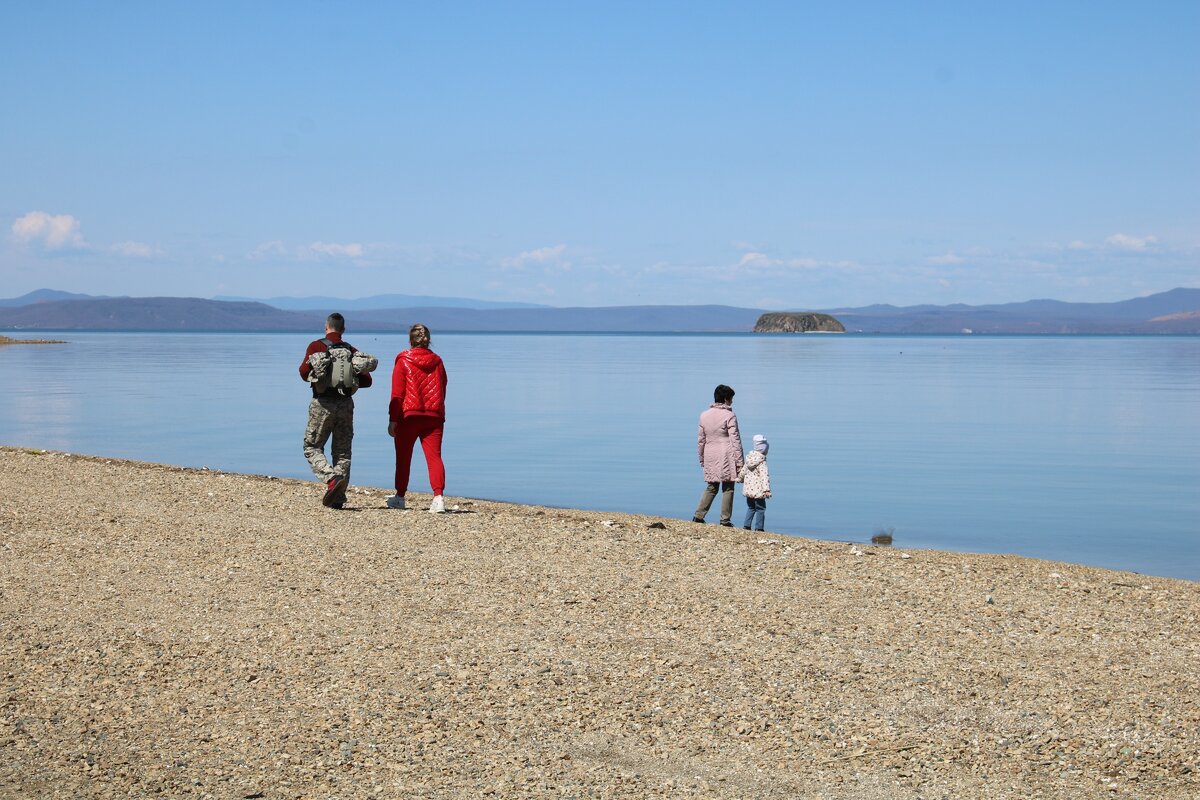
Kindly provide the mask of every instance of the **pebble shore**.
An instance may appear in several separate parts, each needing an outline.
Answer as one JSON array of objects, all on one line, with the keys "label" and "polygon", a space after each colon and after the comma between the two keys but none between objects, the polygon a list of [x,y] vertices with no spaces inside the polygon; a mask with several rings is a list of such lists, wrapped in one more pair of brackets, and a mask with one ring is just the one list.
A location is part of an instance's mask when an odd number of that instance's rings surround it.
[{"label": "pebble shore", "polygon": [[[790,538],[662,518],[532,507],[447,496],[448,514],[387,510],[384,490],[351,487],[346,510],[323,509],[317,483],[0,447],[0,798],[838,798],[1131,798],[1192,800],[1200,795],[1200,584],[1011,556],[957,554]],[[426,509],[429,496],[409,495],[411,505]]]}]

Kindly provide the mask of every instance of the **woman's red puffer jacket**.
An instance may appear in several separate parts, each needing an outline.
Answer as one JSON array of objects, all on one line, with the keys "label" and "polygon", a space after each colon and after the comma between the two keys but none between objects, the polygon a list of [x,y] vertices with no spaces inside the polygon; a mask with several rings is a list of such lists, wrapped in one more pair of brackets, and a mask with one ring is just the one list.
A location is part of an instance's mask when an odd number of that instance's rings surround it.
[{"label": "woman's red puffer jacket", "polygon": [[442,359],[431,350],[421,347],[414,347],[400,353],[396,358],[392,378],[392,390],[389,412],[390,421],[398,422],[405,416],[430,416],[445,420],[445,402],[447,375]]}]

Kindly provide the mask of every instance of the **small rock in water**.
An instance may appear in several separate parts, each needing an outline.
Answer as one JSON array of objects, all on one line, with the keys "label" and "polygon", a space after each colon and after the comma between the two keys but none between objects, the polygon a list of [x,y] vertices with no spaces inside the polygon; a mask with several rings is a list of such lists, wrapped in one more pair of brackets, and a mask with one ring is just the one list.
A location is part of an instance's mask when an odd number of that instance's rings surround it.
[{"label": "small rock in water", "polygon": [[872,536],[871,541],[873,544],[880,545],[891,545],[893,542],[893,535],[894,529],[890,528],[878,531]]}]

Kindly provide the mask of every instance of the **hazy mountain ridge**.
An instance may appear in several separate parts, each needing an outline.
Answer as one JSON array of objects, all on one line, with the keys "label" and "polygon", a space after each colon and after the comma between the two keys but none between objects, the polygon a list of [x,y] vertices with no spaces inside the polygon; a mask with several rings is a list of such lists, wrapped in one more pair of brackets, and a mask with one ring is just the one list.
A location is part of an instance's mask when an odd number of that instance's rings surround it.
[{"label": "hazy mountain ridge", "polygon": [[1093,333],[1200,333],[1200,315],[1188,316],[1200,309],[1200,289],[1178,288],[1145,297],[1108,303],[1074,303],[1044,299],[1015,303],[975,306],[956,304],[944,306],[925,305],[906,307],[885,306],[833,309],[826,312],[836,315],[850,331],[904,333],[954,333],[968,329],[976,333]]},{"label": "hazy mountain ridge", "polygon": [[[764,310],[720,305],[508,308],[423,305],[355,310],[346,303],[372,303],[400,295],[382,295],[357,301],[334,300],[317,310],[290,310],[255,301],[210,300],[197,298],[100,298],[41,289],[18,298],[0,301],[0,329],[308,331],[320,330],[326,310],[347,310],[351,330],[402,331],[417,320],[440,330],[515,332],[750,332]],[[886,333],[988,333],[1069,334],[1073,333],[1200,334],[1200,289],[1180,288],[1153,295],[1110,303],[1072,303],[1047,299],[976,307],[963,304],[898,307],[886,305],[820,310],[838,319],[849,332]],[[316,304],[324,298],[293,298],[296,302]]]},{"label": "hazy mountain ridge", "polygon": [[760,310],[717,305],[698,306],[637,306],[478,310],[459,308],[408,308],[361,312],[355,324],[359,327],[374,327],[379,324],[399,325],[403,327],[418,321],[436,328],[461,331],[584,332],[727,332],[750,331],[761,314]]},{"label": "hazy mountain ridge", "polygon": [[100,297],[91,295],[74,293],[50,289],[38,289],[16,298],[0,299],[0,308],[11,307],[18,307],[35,303],[80,299],[100,299]]},{"label": "hazy mountain ridge", "polygon": [[215,296],[212,300],[230,302],[259,302],[282,310],[301,311],[316,311],[326,313],[333,311],[345,311],[385,310],[397,308],[434,307],[482,309],[514,309],[547,308],[551,306],[529,303],[479,300],[467,298],[396,294],[385,294],[356,299],[317,296],[260,298],[227,296]]},{"label": "hazy mountain ridge", "polygon": [[148,298],[107,298],[45,301],[14,308],[0,308],[0,329],[94,330],[231,331],[297,331],[318,329],[322,323],[323,315],[284,311],[259,303],[222,302],[193,298],[152,297]]},{"label": "hazy mountain ridge", "polygon": [[[431,307],[390,309],[356,312],[348,320],[349,329],[359,331],[405,331],[418,320],[436,329],[462,331],[583,332],[721,332],[750,330],[760,312],[755,309],[741,309],[724,306],[635,306],[602,308],[482,309]],[[195,298],[112,298],[37,302],[14,308],[0,308],[0,330],[49,330],[276,331],[321,331],[325,313],[280,310],[262,303],[220,301]]]}]

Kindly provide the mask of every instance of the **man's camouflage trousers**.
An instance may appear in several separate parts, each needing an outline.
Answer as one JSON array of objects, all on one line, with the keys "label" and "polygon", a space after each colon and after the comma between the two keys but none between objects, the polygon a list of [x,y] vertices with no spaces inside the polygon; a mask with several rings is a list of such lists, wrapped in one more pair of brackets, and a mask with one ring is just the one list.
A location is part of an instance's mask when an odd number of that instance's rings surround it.
[{"label": "man's camouflage trousers", "polygon": [[[335,477],[349,478],[352,448],[354,403],[351,397],[314,398],[310,403],[308,421],[304,437],[304,453],[315,475],[324,483]],[[332,465],[326,457],[323,448],[332,435],[331,453]]]}]

